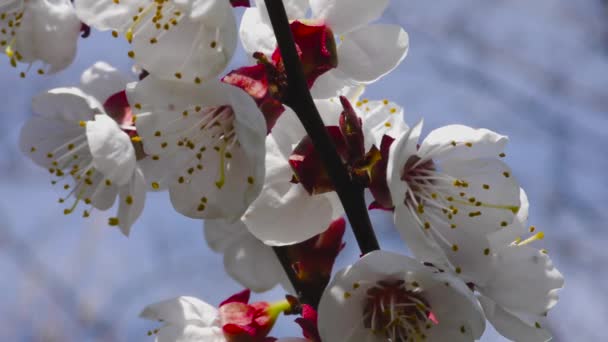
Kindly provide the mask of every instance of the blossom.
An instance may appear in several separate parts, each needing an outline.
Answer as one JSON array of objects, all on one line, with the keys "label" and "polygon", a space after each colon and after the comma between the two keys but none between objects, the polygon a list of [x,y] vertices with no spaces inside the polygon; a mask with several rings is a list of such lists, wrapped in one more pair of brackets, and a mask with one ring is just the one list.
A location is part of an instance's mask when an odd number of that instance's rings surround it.
[{"label": "blossom", "polygon": [[[466,255],[458,252],[462,250],[484,250],[489,247],[484,235],[496,231],[512,223],[520,207],[519,186],[507,165],[499,159],[505,156],[503,150],[507,141],[506,137],[485,129],[475,129],[460,125],[452,125],[433,130],[419,145],[418,140],[422,126],[421,122],[408,131],[401,134],[391,145],[387,173],[387,179],[393,204],[395,225],[417,258],[431,263],[444,261],[448,253],[457,258]],[[475,263],[467,261],[467,267],[461,264],[461,260],[452,259],[453,270],[468,282],[479,269],[489,266],[483,260]]]},{"label": "blossom", "polygon": [[75,5],[78,15],[83,22],[101,31],[110,30],[116,38],[121,32],[132,45],[133,49],[127,54],[151,74],[163,79],[197,83],[216,77],[225,67],[232,57],[236,46],[237,35],[235,18],[230,2],[225,0],[186,1],[182,0],[163,0],[159,1],[147,0],[78,0]]},{"label": "blossom", "polygon": [[[75,13],[72,3],[68,0],[8,0],[0,3],[0,46],[9,58],[12,66],[16,68],[18,63],[25,63],[31,65],[39,60],[43,65],[37,69],[37,74],[54,73],[62,70],[72,63],[76,53],[76,45],[81,29],[81,24]],[[25,72],[21,72],[21,77],[25,77]]]},{"label": "blossom", "polygon": [[[563,277],[543,251],[530,247],[530,243],[543,238],[545,234],[526,227],[529,205],[525,193],[513,178],[510,170],[499,158],[504,157],[505,137],[486,130],[476,130],[463,126],[448,126],[434,131],[417,147],[417,142],[420,129],[420,124],[397,139],[391,146],[389,164],[389,182],[395,209],[395,224],[418,259],[440,270],[452,270],[478,295],[488,319],[501,334],[516,341],[549,341],[550,335],[542,326],[543,317],[557,303],[557,290],[563,286]],[[523,238],[532,232],[531,238]]]},{"label": "blossom", "polygon": [[[216,81],[208,81],[201,85],[161,80],[150,75],[141,81],[127,86],[127,95],[135,116],[138,134],[142,139],[144,150],[160,168],[170,170],[169,189],[172,204],[177,211],[191,218],[225,218],[229,220],[238,219],[257,196],[262,188],[265,170],[264,164],[266,127],[263,117],[252,98],[238,88]],[[149,179],[153,184],[157,180]]]},{"label": "blossom", "polygon": [[[73,202],[64,210],[64,214],[71,214],[81,202],[90,207],[83,211],[83,217],[88,217],[93,207],[102,210],[108,210],[119,196],[118,215],[109,219],[110,226],[118,226],[125,235],[129,235],[130,227],[143,211],[146,190],[144,178],[144,173],[137,163],[136,151],[129,136],[113,118],[107,115],[102,104],[93,96],[76,87],[52,89],[35,97],[32,102],[33,111],[37,114],[26,122],[21,132],[20,149],[37,164],[48,169],[53,176],[51,184],[60,186],[68,193],[58,201],[62,204],[73,197]],[[104,64],[98,64],[85,72],[90,74]],[[92,86],[93,82],[84,82],[83,87]],[[86,81],[90,81],[89,77],[82,77]]]},{"label": "blossom", "polygon": [[[395,68],[406,56],[409,45],[408,34],[398,25],[370,24],[381,16],[388,4],[388,0],[376,1],[358,0],[354,1],[334,0],[294,0],[284,2],[289,19],[304,22],[308,25],[316,25],[328,29],[339,38],[337,48],[337,67],[326,72],[317,79],[311,90],[315,98],[328,98],[334,96],[346,86],[372,83]],[[276,41],[270,23],[264,1],[256,0],[257,7],[247,9],[243,16],[240,28],[241,41],[247,53],[261,52],[269,56],[276,50]],[[309,18],[305,18],[309,8],[313,15]]]},{"label": "blossom", "polygon": [[485,327],[485,319],[480,305],[466,284],[449,272],[437,272],[434,268],[423,265],[408,257],[389,252],[375,251],[364,256],[354,264],[338,272],[326,289],[321,299],[318,318],[320,336],[323,341],[400,341],[417,340],[440,341],[473,341],[481,336]]},{"label": "blossom", "polygon": [[162,301],[148,306],[141,312],[140,316],[147,319],[159,321],[163,323],[161,327],[150,331],[147,335],[156,335],[156,342],[182,341],[213,342],[254,342],[273,341],[266,337],[274,324],[279,314],[292,308],[287,299],[276,303],[258,302],[248,304],[250,292],[246,290],[232,296],[220,304],[217,308],[195,297],[183,296]]}]

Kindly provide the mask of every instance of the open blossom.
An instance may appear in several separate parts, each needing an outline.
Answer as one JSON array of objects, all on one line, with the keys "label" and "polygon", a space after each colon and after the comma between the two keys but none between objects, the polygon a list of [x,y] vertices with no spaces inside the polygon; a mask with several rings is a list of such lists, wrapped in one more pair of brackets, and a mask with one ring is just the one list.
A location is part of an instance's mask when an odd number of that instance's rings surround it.
[{"label": "open blossom", "polygon": [[133,50],[128,53],[140,65],[151,74],[164,79],[198,83],[217,76],[226,67],[234,52],[237,40],[236,23],[230,2],[226,0],[211,0],[195,1],[173,0],[78,0],[75,5],[78,15],[83,22],[99,30],[112,30],[112,34],[116,37],[120,34],[124,34],[126,38],[132,44]]},{"label": "open blossom", "polygon": [[[265,171],[264,165],[266,128],[264,119],[252,98],[240,89],[217,81],[208,81],[201,85],[197,85],[157,79],[151,75],[139,82],[129,84],[127,91],[128,99],[136,116],[136,127],[144,146],[144,150],[160,168],[170,170],[168,183],[172,204],[177,211],[189,217],[198,218],[215,218],[236,219],[240,217],[262,189]],[[150,185],[157,187],[160,180],[149,178]]]},{"label": "open blossom", "polygon": [[[73,62],[76,52],[76,47],[81,28],[81,22],[77,17],[72,4],[69,0],[5,0],[0,3],[0,46],[9,58],[12,66],[16,68],[18,63],[31,64],[40,61],[43,65],[37,69],[38,74],[53,73],[64,69]],[[25,72],[21,72],[21,76],[25,78]]]},{"label": "open blossom", "polygon": [[[528,200],[513,177],[510,170],[499,158],[504,157],[505,137],[486,130],[475,130],[466,126],[452,125],[434,131],[418,146],[421,124],[411,130],[401,135],[391,146],[388,173],[388,180],[395,209],[395,224],[407,243],[418,259],[440,270],[453,270],[479,297],[488,319],[502,335],[517,341],[548,341],[551,335],[541,327],[542,318],[557,301],[557,290],[563,286],[563,278],[544,252],[529,246],[531,242],[542,239],[544,234],[525,227],[528,213]],[[531,238],[524,237],[532,232]]]},{"label": "open blossom", "polygon": [[147,306],[140,315],[141,317],[162,322],[162,326],[149,332],[148,335],[155,335],[156,342],[172,342],[177,341],[190,342],[256,342],[273,341],[274,339],[267,337],[279,314],[291,308],[289,302],[285,300],[274,303],[258,302],[248,304],[250,293],[248,289],[232,296],[220,304],[217,308],[195,297],[183,296],[163,301]]},{"label": "open blossom", "polygon": [[[417,258],[433,263],[445,259],[442,255],[468,249],[479,249],[480,253],[490,246],[483,240],[485,234],[496,231],[511,224],[520,208],[519,186],[510,169],[500,158],[505,156],[503,150],[508,138],[484,129],[475,129],[460,125],[450,125],[432,131],[422,142],[418,142],[422,124],[420,123],[397,138],[391,145],[387,173],[387,179],[393,204],[395,225]],[[485,263],[468,263],[466,268],[455,259],[452,269],[466,279],[476,271],[475,267],[488,267]],[[438,247],[429,249],[428,245]],[[454,253],[458,258],[461,253]]]},{"label": "open blossom", "polygon": [[[88,207],[81,214],[88,218],[92,209],[108,210],[119,197],[118,215],[109,219],[110,225],[119,227],[124,234],[128,235],[132,225],[142,212],[144,206],[146,190],[143,170],[138,164],[135,149],[130,137],[112,117],[106,114],[104,107],[98,99],[77,87],[52,89],[35,97],[32,103],[33,110],[36,114],[21,128],[20,149],[36,163],[48,169],[53,176],[52,184],[62,188],[67,194],[58,201],[68,204],[64,214],[72,214],[81,203]],[[98,63],[85,72],[83,88],[93,89],[94,78],[89,76],[108,66],[102,63]]]},{"label": "open blossom", "polygon": [[375,251],[364,256],[354,264],[337,273],[323,294],[319,308],[319,331],[322,340],[327,342],[342,341],[408,341],[412,340],[437,341],[473,341],[481,336],[485,327],[485,319],[480,305],[466,284],[449,272],[437,272],[434,268],[423,265],[408,257],[389,252]]},{"label": "open blossom", "polygon": [[[321,75],[316,81],[311,89],[315,98],[328,98],[334,96],[345,87],[360,84],[372,83],[395,68],[405,58],[409,45],[408,35],[400,26],[383,24],[369,24],[381,16],[388,4],[388,0],[377,1],[355,0],[351,1],[331,0],[296,0],[284,2],[290,20],[296,20],[313,26],[317,26],[339,37],[337,48],[337,66]],[[240,29],[240,36],[243,45],[247,53],[261,52],[269,56],[276,50],[276,42],[264,2],[259,0],[255,2],[258,7],[247,9],[244,13]],[[306,14],[310,8],[312,14],[310,18],[306,18]]]}]

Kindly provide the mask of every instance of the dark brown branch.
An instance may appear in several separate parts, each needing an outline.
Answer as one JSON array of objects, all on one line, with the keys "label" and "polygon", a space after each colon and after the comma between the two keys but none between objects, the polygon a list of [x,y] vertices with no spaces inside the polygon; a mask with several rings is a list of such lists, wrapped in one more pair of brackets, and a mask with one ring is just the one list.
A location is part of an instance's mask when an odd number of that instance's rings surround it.
[{"label": "dark brown branch", "polygon": [[[352,181],[347,169],[340,159],[333,143],[327,133],[323,122],[315,105],[307,84],[297,52],[284,6],[281,0],[265,0],[269,15],[283,60],[288,79],[288,91],[284,102],[294,110],[312,141],[335,187],[353,231],[362,254],[368,253],[379,249],[379,245],[370,221],[364,195],[364,188]],[[284,267],[290,266],[290,262],[281,252],[277,253]],[[301,296],[306,294],[298,286],[297,278],[295,280],[294,286]],[[304,301],[315,303],[313,299],[304,297]],[[286,269],[287,273],[294,272]]]}]

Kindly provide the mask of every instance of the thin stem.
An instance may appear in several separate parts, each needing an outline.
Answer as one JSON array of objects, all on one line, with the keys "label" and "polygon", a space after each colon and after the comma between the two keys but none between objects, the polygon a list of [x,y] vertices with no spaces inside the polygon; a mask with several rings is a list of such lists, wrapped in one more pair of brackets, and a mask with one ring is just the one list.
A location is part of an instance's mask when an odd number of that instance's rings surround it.
[{"label": "thin stem", "polygon": [[351,180],[349,173],[339,156],[333,143],[327,133],[323,122],[315,105],[307,84],[297,52],[284,6],[281,0],[265,0],[269,15],[283,60],[288,80],[288,90],[285,102],[294,110],[313,142],[315,149],[318,153],[334,185],[348,218],[362,254],[366,254],[380,248],[370,221],[364,195],[364,188]]}]

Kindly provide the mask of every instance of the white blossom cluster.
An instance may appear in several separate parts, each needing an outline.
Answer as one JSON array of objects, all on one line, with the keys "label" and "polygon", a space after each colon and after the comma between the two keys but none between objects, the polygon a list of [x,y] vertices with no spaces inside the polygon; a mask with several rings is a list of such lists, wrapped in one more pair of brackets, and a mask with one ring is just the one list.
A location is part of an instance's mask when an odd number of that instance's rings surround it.
[{"label": "white blossom cluster", "polygon": [[[118,207],[108,223],[127,235],[144,209],[147,192],[168,190],[174,209],[187,217],[205,220],[204,235],[210,249],[223,254],[227,273],[253,292],[265,292],[280,283],[289,291],[293,290],[272,247],[299,245],[322,234],[345,212],[335,191],[309,191],[305,179],[320,176],[309,170],[295,170],[296,152],[308,135],[286,103],[272,126],[260,99],[277,94],[282,64],[264,0],[257,0],[246,9],[237,28],[234,6],[249,2],[219,0],[69,0],[0,0],[0,45],[23,78],[36,63],[37,74],[50,74],[66,68],[74,58],[78,39],[91,28],[127,39],[132,49],[125,52],[144,73],[137,81],[101,61],[83,72],[79,86],[52,89],[32,98],[33,117],[22,128],[20,142],[22,152],[50,172],[52,185],[60,189],[65,214],[89,215]],[[556,301],[564,279],[544,250],[533,245],[545,236],[527,223],[529,204],[526,195],[504,159],[508,138],[493,131],[449,124],[421,137],[422,122],[406,124],[402,106],[387,100],[362,99],[363,90],[397,67],[409,51],[408,35],[400,26],[374,23],[387,8],[389,0],[283,0],[290,22],[306,26],[303,43],[298,46],[305,72],[317,66],[317,59],[306,59],[310,50],[315,58],[327,57],[330,62],[318,62],[323,69],[310,80],[309,88],[326,127],[342,126],[348,102],[360,123],[363,153],[376,149],[376,162],[367,169],[372,184],[383,183],[386,192],[367,184],[382,209],[393,211],[394,225],[413,254],[408,256],[382,251],[368,252],[350,266],[333,275],[320,300],[317,323],[319,339],[308,335],[279,341],[474,341],[482,336],[487,320],[505,337],[514,341],[547,341],[552,339],[543,322]],[[273,324],[276,305],[262,310],[246,301],[233,301],[216,308],[193,297],[181,297],[148,306],[141,316],[164,322],[153,334],[157,341],[270,341],[259,319],[240,324],[250,329],[246,339],[234,332],[235,315],[245,321],[243,310],[268,313]],[[262,81],[245,72],[238,82],[226,82],[226,67],[234,53],[239,39],[245,51],[273,73],[265,74]],[[321,40],[314,40],[316,29],[321,30]]]}]

